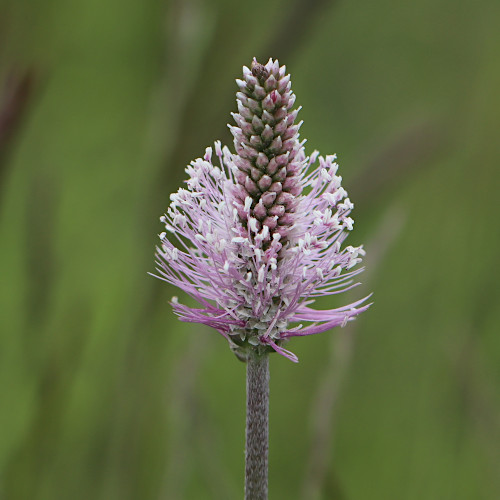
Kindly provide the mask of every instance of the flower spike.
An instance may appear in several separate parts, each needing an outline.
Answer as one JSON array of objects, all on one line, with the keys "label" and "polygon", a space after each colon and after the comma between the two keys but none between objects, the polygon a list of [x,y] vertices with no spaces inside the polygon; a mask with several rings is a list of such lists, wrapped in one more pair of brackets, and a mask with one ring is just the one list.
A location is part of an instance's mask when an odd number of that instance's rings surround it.
[{"label": "flower spike", "polygon": [[[238,357],[245,360],[250,350],[264,351],[273,350],[294,361],[298,358],[282,346],[290,337],[311,335],[344,325],[369,307],[365,299],[337,309],[316,310],[309,307],[316,297],[341,293],[357,285],[352,279],[363,269],[353,270],[365,253],[362,247],[341,247],[354,222],[350,215],[353,205],[342,186],[335,155],[321,156],[316,152],[306,158],[303,141],[299,140],[300,123],[295,123],[300,108],[294,108],[295,99],[285,67],[272,59],[264,66],[254,59],[250,68],[243,67],[243,78],[237,81],[237,113],[232,113],[236,125],[229,125],[234,140],[235,154],[216,141],[214,149],[208,147],[203,158],[195,159],[186,169],[188,176],[187,186],[171,196],[171,202],[166,214],[160,218],[167,230],[160,234],[161,244],[157,249],[157,277],[184,290],[203,307],[197,309],[172,301],[173,309],[182,321],[202,323],[215,329],[225,337]],[[217,160],[212,162],[213,150]]]}]

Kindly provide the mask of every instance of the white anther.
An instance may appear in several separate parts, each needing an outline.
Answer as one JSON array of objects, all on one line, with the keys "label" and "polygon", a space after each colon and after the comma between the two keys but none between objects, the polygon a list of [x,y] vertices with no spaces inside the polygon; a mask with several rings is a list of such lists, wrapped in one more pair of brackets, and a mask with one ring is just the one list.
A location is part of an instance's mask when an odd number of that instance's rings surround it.
[{"label": "white anther", "polygon": [[329,204],[334,206],[336,203],[336,198],[334,194],[330,193],[324,193],[323,196],[326,199]]},{"label": "white anther", "polygon": [[332,180],[332,178],[328,172],[325,168],[322,168],[320,171],[320,175],[323,180],[330,181]]},{"label": "white anther", "polygon": [[173,220],[173,223],[182,227],[184,227],[186,222],[186,218],[183,214],[178,213],[174,216]]},{"label": "white anther", "polygon": [[[336,194],[338,200],[345,198],[347,196],[347,192],[343,187],[339,187],[339,188]],[[338,178],[341,179],[341,177]]]},{"label": "white anther", "polygon": [[[269,234],[269,227],[266,225],[264,225],[261,231],[259,237],[263,240],[267,238]],[[276,232],[275,234],[277,234]]]},{"label": "white anther", "polygon": [[343,203],[343,204],[346,208],[347,209],[352,210],[354,208],[354,204],[351,202],[349,198],[346,198]]},{"label": "white anther", "polygon": [[265,271],[265,267],[264,265],[259,269],[258,274],[258,282],[262,283],[264,281]]},{"label": "white anther", "polygon": [[249,213],[251,206],[252,202],[252,198],[249,196],[248,196],[245,198],[244,209],[247,213]]},{"label": "white anther", "polygon": [[212,171],[211,172],[212,176],[217,180],[218,180],[222,177],[222,173],[220,169],[217,167],[213,167]]},{"label": "white anther", "polygon": [[315,163],[320,153],[318,153],[320,152],[316,150],[311,154],[309,163],[311,164]]},{"label": "white anther", "polygon": [[250,217],[249,220],[249,224],[250,230],[254,232],[255,233],[257,233],[258,229],[257,224],[257,219]]}]

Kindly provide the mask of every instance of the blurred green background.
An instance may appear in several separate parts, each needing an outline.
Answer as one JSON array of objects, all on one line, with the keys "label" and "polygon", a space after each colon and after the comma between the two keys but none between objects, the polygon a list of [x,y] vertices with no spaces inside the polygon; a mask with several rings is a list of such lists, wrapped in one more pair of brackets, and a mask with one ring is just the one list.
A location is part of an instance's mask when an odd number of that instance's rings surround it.
[{"label": "blurred green background", "polygon": [[368,252],[362,286],[341,302],[374,292],[374,306],[349,327],[288,344],[301,358],[298,366],[276,355],[271,360],[270,498],[314,500],[460,500],[500,498],[500,314],[499,262],[500,3],[496,0],[348,1],[204,0],[0,0],[0,498],[10,500],[147,499],[242,499],[244,448],[244,370],[217,332],[178,322],[167,303],[175,290],[145,274],[154,268],[153,249],[162,228],[158,220],[184,176],[184,167],[216,139],[232,143],[226,125],[235,106],[235,80],[252,57],[278,57],[291,73],[309,152],[338,153],[344,184],[354,202],[356,225],[349,244],[365,244]]}]

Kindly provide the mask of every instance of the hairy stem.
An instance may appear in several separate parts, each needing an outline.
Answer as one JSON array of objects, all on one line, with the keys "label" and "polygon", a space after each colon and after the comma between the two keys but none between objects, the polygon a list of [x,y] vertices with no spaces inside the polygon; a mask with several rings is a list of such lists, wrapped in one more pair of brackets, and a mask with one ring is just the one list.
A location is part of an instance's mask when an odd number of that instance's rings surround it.
[{"label": "hairy stem", "polygon": [[268,500],[268,457],[269,435],[269,364],[268,353],[260,354],[251,351],[247,363],[247,378],[246,387],[247,391],[246,424],[246,447],[245,470],[245,500]]}]

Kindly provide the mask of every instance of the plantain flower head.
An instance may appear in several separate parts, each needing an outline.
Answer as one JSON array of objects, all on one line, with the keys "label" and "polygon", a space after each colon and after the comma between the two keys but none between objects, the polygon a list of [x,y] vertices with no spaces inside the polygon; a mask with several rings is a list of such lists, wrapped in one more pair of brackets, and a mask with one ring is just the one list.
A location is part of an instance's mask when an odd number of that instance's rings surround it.
[{"label": "plantain flower head", "polygon": [[185,169],[188,175],[187,186],[172,194],[170,206],[161,220],[165,225],[156,254],[157,277],[180,288],[197,301],[199,308],[183,305],[174,297],[172,307],[181,320],[209,325],[223,335],[239,358],[245,360],[250,350],[274,350],[295,362],[298,358],[283,346],[289,338],[320,333],[337,326],[343,326],[369,307],[364,299],[335,309],[317,310],[310,307],[316,298],[341,293],[357,285],[353,279],[363,269],[354,269],[365,253],[362,247],[341,246],[354,223],[350,215],[353,206],[342,186],[335,155],[321,156],[317,151],[306,157],[303,141],[298,140],[301,123],[295,123],[300,108],[294,108],[295,98],[285,67],[271,59],[265,66],[254,60],[250,68],[243,67],[243,78],[237,81],[237,113],[233,113],[235,124],[229,126],[234,139],[235,152],[217,142],[206,150],[204,157],[195,160]]}]

